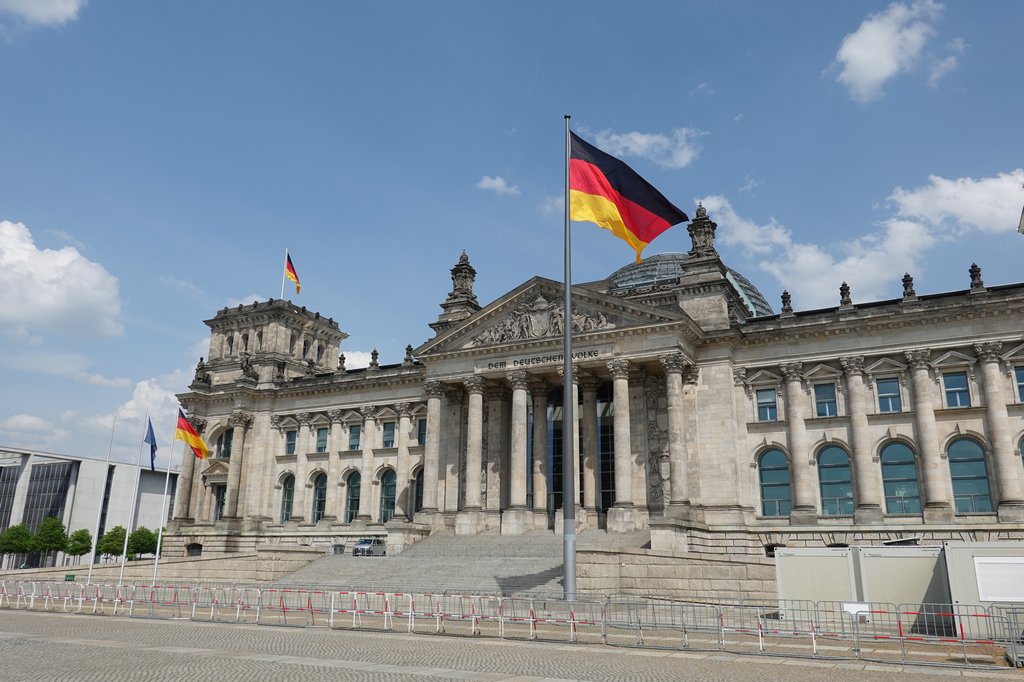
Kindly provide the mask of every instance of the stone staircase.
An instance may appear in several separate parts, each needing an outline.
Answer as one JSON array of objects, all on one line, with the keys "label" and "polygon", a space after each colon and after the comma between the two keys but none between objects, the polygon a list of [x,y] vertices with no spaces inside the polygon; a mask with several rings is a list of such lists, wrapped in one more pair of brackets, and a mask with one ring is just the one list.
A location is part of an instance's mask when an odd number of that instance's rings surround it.
[{"label": "stone staircase", "polygon": [[[383,557],[353,557],[349,554],[324,556],[278,581],[282,584],[347,588],[357,590],[399,592],[452,592],[494,594],[539,594],[557,596],[563,592],[562,537],[549,531],[535,531],[516,536],[503,536],[496,532],[487,532],[472,536],[457,536],[450,532],[436,533],[405,549],[400,554]],[[640,548],[649,545],[649,533],[643,532],[626,535],[609,534],[601,530],[586,530],[577,535],[577,549],[601,549]]]}]

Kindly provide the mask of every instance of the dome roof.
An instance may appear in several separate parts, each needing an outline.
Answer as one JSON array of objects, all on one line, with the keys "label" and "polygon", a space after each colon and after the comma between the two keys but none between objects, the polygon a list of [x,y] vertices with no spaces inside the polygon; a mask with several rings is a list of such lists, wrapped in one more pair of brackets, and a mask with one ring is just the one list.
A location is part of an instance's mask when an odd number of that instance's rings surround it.
[{"label": "dome roof", "polygon": [[[616,271],[609,276],[610,292],[618,292],[637,288],[677,282],[685,272],[690,256],[682,253],[663,253],[644,258],[641,263],[632,263]],[[773,310],[765,298],[746,277],[726,266],[727,273],[726,277],[740,295],[745,304],[754,316],[773,315]]]}]

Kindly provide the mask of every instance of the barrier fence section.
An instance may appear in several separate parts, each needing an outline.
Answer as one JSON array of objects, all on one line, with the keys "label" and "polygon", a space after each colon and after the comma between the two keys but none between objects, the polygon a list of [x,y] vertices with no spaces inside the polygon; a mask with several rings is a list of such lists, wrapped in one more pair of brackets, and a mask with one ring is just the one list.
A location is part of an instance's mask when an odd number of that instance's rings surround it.
[{"label": "barrier fence section", "polygon": [[0,608],[54,611],[133,617],[284,626],[395,630],[397,620],[407,632],[575,642],[651,648],[713,650],[747,653],[856,659],[893,663],[1004,668],[1006,659],[1013,665],[1024,666],[1024,603],[997,603],[991,606],[782,600],[765,603],[684,601],[616,595],[603,599],[568,601],[554,597],[448,593],[412,593],[309,587],[248,586],[213,582],[163,585],[59,582],[52,581],[0,581]]}]

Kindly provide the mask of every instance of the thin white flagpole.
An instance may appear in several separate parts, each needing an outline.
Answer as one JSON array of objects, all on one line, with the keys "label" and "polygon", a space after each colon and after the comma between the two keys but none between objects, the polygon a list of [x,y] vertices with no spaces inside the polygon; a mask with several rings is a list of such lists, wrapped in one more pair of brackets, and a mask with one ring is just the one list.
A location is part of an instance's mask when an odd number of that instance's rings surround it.
[{"label": "thin white flagpole", "polygon": [[575,406],[573,398],[571,266],[570,195],[569,180],[571,147],[570,128],[570,114],[565,114],[565,169],[564,276],[563,367],[562,458],[563,558],[563,583],[565,600],[571,601],[576,599],[576,523],[575,514],[576,500],[574,494],[575,463],[573,459],[574,451]]},{"label": "thin white flagpole", "polygon": [[[91,577],[96,557],[96,552],[101,515],[102,517],[104,494],[105,490],[100,490],[96,520],[94,528],[88,573],[86,585],[91,584]],[[118,414],[121,408],[119,406],[115,411],[112,422],[110,439],[106,456],[106,465],[104,469],[104,474],[102,478],[104,487],[106,484],[107,476]]]},{"label": "thin white flagpole", "polygon": [[[136,476],[132,495],[128,520],[126,525],[121,558],[121,562],[118,582],[118,586],[122,585],[126,562],[129,535],[131,534],[136,512],[136,507],[141,475],[141,461],[145,442],[140,442],[140,447],[136,470]],[[149,412],[147,408],[142,439],[145,439],[149,417]]]},{"label": "thin white flagpole", "polygon": [[283,300],[284,298],[284,291],[286,279],[286,273],[288,258],[288,250],[286,247],[285,252],[285,257],[283,265],[281,286],[280,293],[280,299]]},{"label": "thin white flagpole", "polygon": [[152,578],[151,587],[156,585],[157,574],[162,544],[163,529],[166,523],[169,481],[173,460],[173,450],[175,441],[174,437],[177,431],[177,409],[175,412],[175,427],[172,433],[169,442],[169,452],[165,480],[158,538]]}]

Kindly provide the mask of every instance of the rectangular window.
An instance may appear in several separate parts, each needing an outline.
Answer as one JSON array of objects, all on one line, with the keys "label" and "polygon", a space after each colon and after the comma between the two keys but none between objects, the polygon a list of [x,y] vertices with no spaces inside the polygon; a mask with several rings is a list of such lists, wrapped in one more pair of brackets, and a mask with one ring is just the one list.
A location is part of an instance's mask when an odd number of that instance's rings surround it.
[{"label": "rectangular window", "polygon": [[359,425],[349,425],[349,450],[360,450],[360,432],[361,430]]},{"label": "rectangular window", "polygon": [[383,422],[383,448],[390,448],[395,447],[395,422]]},{"label": "rectangular window", "polygon": [[1015,367],[1015,376],[1018,394],[1018,399],[1022,402],[1024,402],[1024,367]]},{"label": "rectangular window", "polygon": [[285,455],[294,455],[296,452],[296,442],[297,432],[294,430],[285,431]]},{"label": "rectangular window", "polygon": [[883,413],[896,413],[902,410],[899,382],[899,378],[885,378],[876,380],[876,386],[879,403],[879,411]]},{"label": "rectangular window", "polygon": [[757,411],[757,417],[758,421],[772,422],[777,421],[777,411],[776,392],[773,387],[768,389],[756,389]]},{"label": "rectangular window", "polygon": [[229,429],[221,434],[216,441],[216,458],[221,459],[229,459],[231,455],[232,444],[233,440],[233,429]]},{"label": "rectangular window", "polygon": [[427,429],[427,419],[419,419],[417,426],[417,441],[419,445],[423,446],[425,445]]},{"label": "rectangular window", "polygon": [[967,376],[966,372],[956,372],[943,374],[943,382],[946,398],[946,406],[951,408],[966,407],[970,407],[971,405]]},{"label": "rectangular window", "polygon": [[328,446],[329,428],[325,427],[321,427],[317,429],[316,452],[319,453],[323,453],[327,452]]},{"label": "rectangular window", "polygon": [[814,389],[816,410],[816,416],[821,417],[833,417],[837,415],[837,410],[836,389],[835,384],[830,383],[828,384],[818,384],[814,385]]}]

